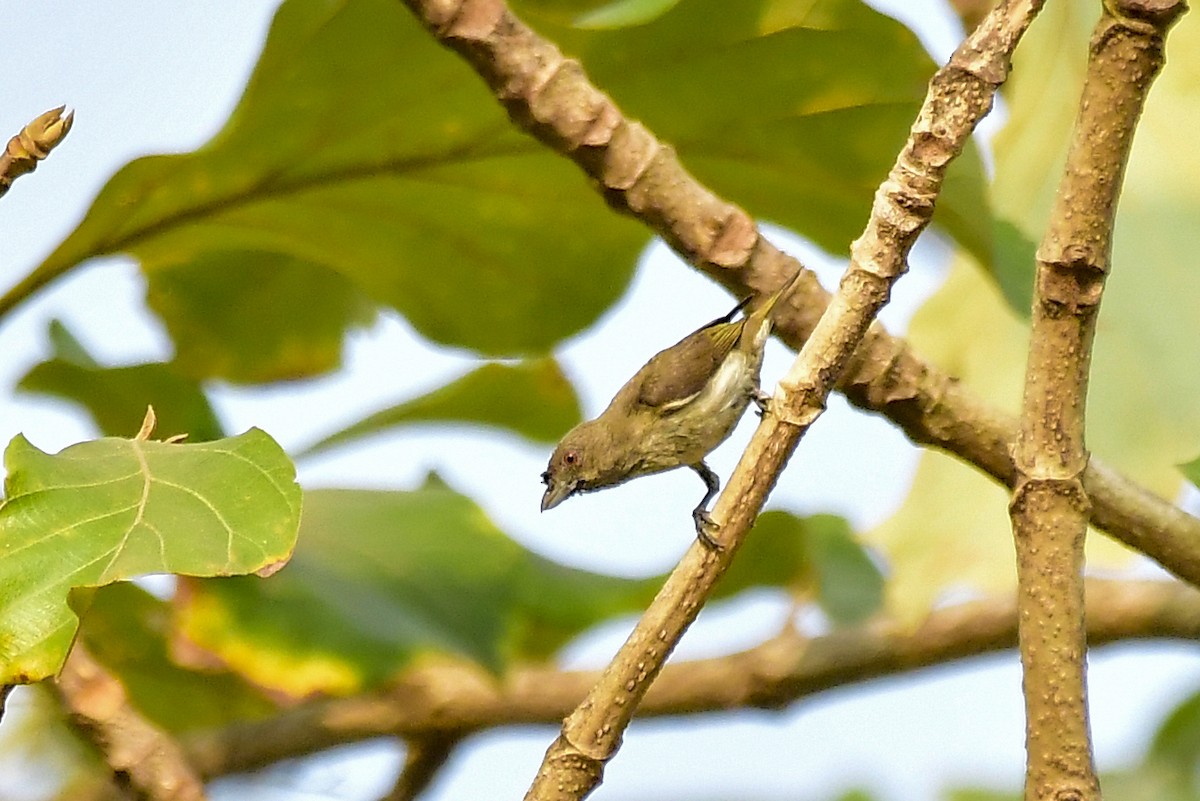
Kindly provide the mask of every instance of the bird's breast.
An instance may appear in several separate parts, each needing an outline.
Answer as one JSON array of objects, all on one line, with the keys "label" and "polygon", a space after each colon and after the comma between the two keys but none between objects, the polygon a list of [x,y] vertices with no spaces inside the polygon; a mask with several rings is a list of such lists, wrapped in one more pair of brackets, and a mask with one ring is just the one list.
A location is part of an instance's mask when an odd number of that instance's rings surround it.
[{"label": "bird's breast", "polygon": [[742,416],[757,385],[760,360],[749,354],[735,350],[728,356],[699,393],[682,405],[658,416],[647,432],[647,439],[642,450],[645,461],[640,466],[640,472],[655,472],[698,462],[728,438]]}]

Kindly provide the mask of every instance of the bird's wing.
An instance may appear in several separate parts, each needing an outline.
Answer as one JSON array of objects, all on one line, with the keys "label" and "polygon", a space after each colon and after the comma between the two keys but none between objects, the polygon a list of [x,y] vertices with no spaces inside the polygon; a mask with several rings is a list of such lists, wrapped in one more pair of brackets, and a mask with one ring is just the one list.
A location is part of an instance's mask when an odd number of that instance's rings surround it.
[{"label": "bird's wing", "polygon": [[734,323],[724,322],[702,328],[675,345],[659,353],[648,362],[641,372],[637,399],[639,403],[667,412],[684,405],[701,392],[737,343],[744,324],[744,319]]}]

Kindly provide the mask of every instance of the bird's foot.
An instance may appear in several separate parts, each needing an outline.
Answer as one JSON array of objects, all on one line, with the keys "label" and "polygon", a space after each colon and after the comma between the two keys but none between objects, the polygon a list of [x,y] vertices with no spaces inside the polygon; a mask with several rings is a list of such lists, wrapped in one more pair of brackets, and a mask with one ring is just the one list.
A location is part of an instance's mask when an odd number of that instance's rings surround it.
[{"label": "bird's foot", "polygon": [[770,401],[772,400],[772,395],[757,387],[752,395],[751,399],[757,407],[756,413],[758,417],[762,418],[768,413]]},{"label": "bird's foot", "polygon": [[702,507],[698,507],[693,512],[693,519],[695,524],[697,537],[701,544],[713,551],[721,551],[724,547],[712,536],[720,528],[708,512]]}]

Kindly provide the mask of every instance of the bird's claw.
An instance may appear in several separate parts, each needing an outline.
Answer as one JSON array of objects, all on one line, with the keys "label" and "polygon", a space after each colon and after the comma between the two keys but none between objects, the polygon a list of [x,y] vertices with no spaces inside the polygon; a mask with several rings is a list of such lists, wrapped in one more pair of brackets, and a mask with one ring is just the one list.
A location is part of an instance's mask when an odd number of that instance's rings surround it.
[{"label": "bird's claw", "polygon": [[697,539],[707,548],[714,551],[720,551],[724,548],[713,536],[713,532],[718,531],[720,527],[712,518],[708,511],[700,507],[693,511],[693,518],[696,529]]},{"label": "bird's claw", "polygon": [[761,389],[756,389],[751,397],[752,400],[757,407],[756,413],[758,417],[762,418],[768,413],[770,402],[773,396]]}]

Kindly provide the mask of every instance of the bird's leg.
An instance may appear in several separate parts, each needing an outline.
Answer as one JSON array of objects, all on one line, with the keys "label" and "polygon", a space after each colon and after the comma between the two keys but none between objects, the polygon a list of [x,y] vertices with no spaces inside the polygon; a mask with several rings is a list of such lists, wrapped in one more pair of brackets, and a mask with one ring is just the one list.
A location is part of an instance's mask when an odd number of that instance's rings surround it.
[{"label": "bird's leg", "polygon": [[718,551],[723,547],[712,537],[710,530],[717,528],[717,524],[713,521],[707,509],[707,505],[718,492],[720,488],[720,478],[702,461],[688,466],[705,482],[707,490],[705,495],[693,511],[692,515],[695,524],[697,536],[701,543],[710,549]]}]

